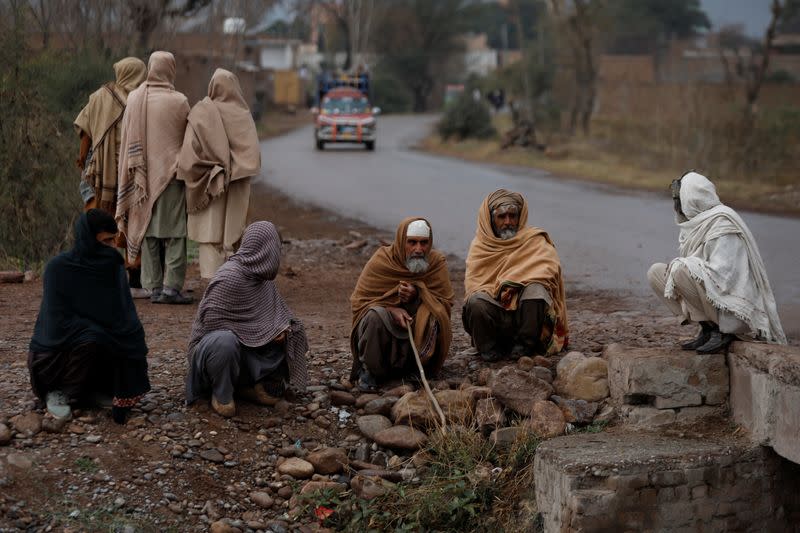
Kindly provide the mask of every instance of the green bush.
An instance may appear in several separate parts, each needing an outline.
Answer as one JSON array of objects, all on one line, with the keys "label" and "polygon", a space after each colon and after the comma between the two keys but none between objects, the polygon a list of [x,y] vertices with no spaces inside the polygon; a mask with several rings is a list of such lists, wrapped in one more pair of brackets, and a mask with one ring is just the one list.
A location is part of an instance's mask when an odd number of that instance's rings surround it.
[{"label": "green bush", "polygon": [[413,97],[404,84],[394,77],[378,69],[373,75],[371,81],[371,105],[380,107],[383,113],[406,113],[412,111],[413,101]]},{"label": "green bush", "polygon": [[453,137],[459,140],[470,138],[484,139],[494,136],[496,132],[492,124],[491,115],[488,107],[483,100],[475,101],[471,94],[466,94],[461,95],[455,103],[447,108],[437,127],[439,135],[445,140]]}]

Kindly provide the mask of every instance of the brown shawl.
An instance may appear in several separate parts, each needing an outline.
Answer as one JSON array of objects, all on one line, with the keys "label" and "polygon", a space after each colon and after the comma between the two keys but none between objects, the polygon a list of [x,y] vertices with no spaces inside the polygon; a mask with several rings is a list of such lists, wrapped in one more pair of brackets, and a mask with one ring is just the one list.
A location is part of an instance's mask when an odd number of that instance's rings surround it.
[{"label": "brown shawl", "polygon": [[[176,67],[174,56],[170,52],[157,51],[149,57],[147,80],[137,89],[130,93],[123,121],[120,149],[118,202],[116,216],[121,231],[126,235],[129,261],[134,261],[139,254],[142,241],[150,221],[154,204],[173,178],[177,167],[177,157],[184,134],[189,107],[185,96],[173,90]],[[158,116],[158,128],[147,126],[148,109],[152,107],[150,115]]]},{"label": "brown shawl", "polygon": [[244,100],[238,78],[232,73],[223,69],[217,69],[211,79],[208,90],[208,96],[194,106],[189,115],[187,128],[182,149],[178,161],[178,178],[186,183],[187,212],[192,215],[205,209],[212,200],[227,191],[230,182],[259,174],[261,162],[259,143],[255,124]]},{"label": "brown shawl", "polygon": [[92,156],[87,162],[83,175],[85,180],[94,188],[98,207],[114,214],[117,192],[117,159],[119,136],[118,125],[123,116],[129,92],[135,89],[144,81],[147,68],[139,58],[127,57],[114,64],[116,81],[106,84],[90,96],[88,104],[84,107],[73,122],[78,136],[83,133],[92,139]]},{"label": "brown shawl", "polygon": [[[491,194],[483,202],[478,213],[476,234],[471,244],[466,262],[465,283],[465,299],[477,292],[482,291],[497,299],[504,284],[524,287],[532,283],[539,283],[547,289],[553,300],[552,305],[556,318],[554,350],[558,351],[567,344],[568,328],[565,293],[560,262],[555,246],[547,233],[540,228],[526,226],[528,214],[527,203],[521,195],[501,189]],[[492,228],[491,207],[511,202],[520,204],[519,229],[515,236],[506,241],[496,237]]]},{"label": "brown shawl", "polygon": [[357,325],[370,309],[375,306],[399,306],[398,287],[400,281],[406,281],[417,288],[421,302],[416,314],[413,325],[415,343],[420,349],[426,337],[426,331],[431,317],[437,321],[439,326],[439,334],[436,347],[429,360],[422,362],[432,368],[435,374],[440,369],[448,353],[452,335],[450,323],[450,315],[454,296],[445,257],[441,252],[431,249],[428,255],[429,269],[423,273],[413,274],[406,267],[405,244],[408,225],[414,220],[426,220],[419,217],[410,217],[402,221],[397,230],[395,241],[392,245],[379,248],[370,259],[362,271],[350,299],[352,312],[351,348],[355,359],[356,355],[355,334]]}]

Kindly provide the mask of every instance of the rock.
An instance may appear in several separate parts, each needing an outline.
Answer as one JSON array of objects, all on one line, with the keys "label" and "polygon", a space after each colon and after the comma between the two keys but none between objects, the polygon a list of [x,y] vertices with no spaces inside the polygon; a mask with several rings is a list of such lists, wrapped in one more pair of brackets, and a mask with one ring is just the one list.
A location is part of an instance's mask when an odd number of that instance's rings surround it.
[{"label": "rock", "polygon": [[0,424],[0,445],[7,445],[11,441],[12,437],[10,429],[4,424]]},{"label": "rock", "polygon": [[547,400],[554,392],[553,387],[548,383],[527,372],[511,366],[506,366],[493,374],[489,382],[493,394],[502,404],[520,414],[527,416],[530,411],[532,403],[537,400]]},{"label": "rock", "polygon": [[274,500],[267,492],[256,491],[249,494],[249,498],[257,505],[262,508],[267,509],[271,508],[274,504]]},{"label": "rock", "polygon": [[571,371],[577,364],[586,359],[585,355],[580,352],[574,351],[566,354],[558,363],[556,367],[556,374],[558,377],[565,376],[571,372]]},{"label": "rock", "polygon": [[588,401],[600,401],[609,396],[608,371],[608,366],[605,360],[599,357],[590,357],[577,362],[564,378],[560,372],[556,387],[563,396],[574,399],[582,399]]},{"label": "rock", "polygon": [[218,450],[214,448],[210,448],[212,449],[203,450],[199,452],[200,457],[208,461],[215,463],[223,463],[225,460],[223,454]]},{"label": "rock", "polygon": [[622,418],[629,424],[645,429],[651,429],[675,424],[676,419],[675,411],[671,409],[657,409],[652,407],[642,406],[623,406],[620,411]]},{"label": "rock", "polygon": [[436,415],[424,390],[415,392],[410,392],[401,397],[393,406],[391,412],[392,420],[397,424],[409,424],[415,426],[427,427],[435,424]]},{"label": "rock", "polygon": [[607,423],[613,421],[616,417],[617,413],[615,408],[611,405],[606,404],[599,410],[601,411],[594,416],[594,421],[599,422],[605,422]]},{"label": "rock", "polygon": [[547,357],[541,356],[536,356],[533,358],[534,366],[540,366],[545,368],[552,369],[553,365],[553,361]]},{"label": "rock", "polygon": [[67,423],[67,418],[57,418],[45,417],[42,421],[42,430],[49,433],[61,433],[64,429]]},{"label": "rock", "polygon": [[470,395],[464,391],[448,389],[434,392],[435,397],[445,415],[448,422],[469,425],[472,417],[474,403]]},{"label": "rock", "polygon": [[355,397],[351,393],[343,391],[333,390],[329,393],[330,400],[333,405],[339,406],[350,405],[354,405],[356,401]]},{"label": "rock", "polygon": [[372,478],[359,475],[355,475],[351,481],[351,487],[356,497],[367,500],[370,500],[383,495],[394,485],[380,478]]},{"label": "rock", "polygon": [[385,391],[385,396],[393,396],[399,398],[411,392],[414,392],[414,387],[408,384],[404,384]]},{"label": "rock", "polygon": [[494,372],[491,368],[482,368],[479,372],[477,378],[477,384],[482,386],[486,386],[490,380]]},{"label": "rock", "polygon": [[364,407],[368,403],[373,400],[381,398],[381,396],[377,394],[362,394],[356,398],[355,407],[360,409]]},{"label": "rock", "polygon": [[465,388],[464,392],[470,396],[470,398],[473,403],[479,400],[488,398],[492,396],[492,392],[490,387],[484,386],[478,386],[470,385]]},{"label": "rock", "polygon": [[347,484],[328,481],[310,481],[300,489],[300,494],[305,494],[314,492],[331,490],[337,494],[347,490]]},{"label": "rock", "polygon": [[516,441],[518,437],[523,431],[521,427],[515,427],[508,427],[500,428],[492,432],[490,436],[490,441],[496,446],[503,448],[509,447]]},{"label": "rock", "polygon": [[560,408],[552,402],[548,401],[535,401],[531,410],[530,419],[525,421],[524,426],[532,430],[535,435],[541,438],[548,439],[564,434],[566,426],[565,418]]},{"label": "rock", "polygon": [[364,407],[364,412],[368,415],[378,414],[388,416],[391,412],[392,406],[397,402],[398,398],[393,396],[386,396],[384,397],[380,397],[369,402]]},{"label": "rock", "polygon": [[84,434],[86,431],[84,427],[74,422],[69,424],[67,428],[68,432],[73,434],[80,435]]},{"label": "rock", "polygon": [[319,474],[328,475],[337,473],[342,471],[343,467],[348,464],[348,457],[346,451],[340,448],[326,448],[310,453],[305,459],[313,465],[315,471]]},{"label": "rock", "polygon": [[498,427],[502,426],[505,422],[505,417],[502,405],[496,400],[492,398],[485,398],[477,401],[475,412],[476,423],[480,431],[485,433]]},{"label": "rock", "polygon": [[86,437],[85,438],[86,442],[93,444],[96,444],[102,441],[102,436],[98,435],[90,435]]},{"label": "rock", "polygon": [[285,474],[291,476],[296,479],[306,479],[311,477],[314,473],[314,467],[310,462],[296,457],[292,457],[283,462],[277,469],[280,474]]},{"label": "rock", "polygon": [[15,416],[9,420],[17,432],[29,436],[37,435],[42,429],[42,417],[37,413],[32,411]]},{"label": "rock", "polygon": [[561,410],[566,422],[578,425],[586,425],[592,422],[598,409],[598,404],[594,402],[589,402],[582,400],[564,399],[558,396],[554,395],[551,399]]},{"label": "rock", "polygon": [[280,487],[277,492],[278,496],[285,499],[290,498],[293,493],[293,491],[292,487],[287,485],[287,486]]},{"label": "rock", "polygon": [[374,440],[374,436],[379,432],[392,426],[392,422],[384,416],[380,415],[367,415],[365,416],[358,417],[357,422],[359,429],[363,435],[372,440]]},{"label": "rock", "polygon": [[20,271],[0,271],[0,283],[23,283],[25,277],[25,273]]},{"label": "rock", "polygon": [[374,439],[379,445],[396,449],[402,449],[415,450],[419,448],[427,442],[427,436],[422,432],[409,426],[397,425],[379,432],[375,435]]},{"label": "rock", "polygon": [[32,460],[26,456],[22,454],[16,453],[9,453],[6,459],[8,465],[17,469],[25,471],[32,468],[33,464]]},{"label": "rock", "polygon": [[526,371],[530,371],[535,365],[535,364],[532,358],[527,356],[521,356],[517,361],[517,365],[521,370]]},{"label": "rock", "polygon": [[241,533],[241,530],[228,524],[228,523],[222,520],[219,520],[212,523],[210,527],[210,533]]},{"label": "rock", "polygon": [[691,353],[675,349],[627,347],[619,344],[613,344],[606,347],[604,356],[608,362],[609,385],[613,401],[618,404],[648,404],[657,408],[672,408],[704,405],[718,405],[728,401],[729,387],[729,370],[724,357]]},{"label": "rock", "polygon": [[536,366],[531,369],[531,373],[540,379],[549,383],[553,383],[553,375],[551,371],[547,368],[539,366]]}]

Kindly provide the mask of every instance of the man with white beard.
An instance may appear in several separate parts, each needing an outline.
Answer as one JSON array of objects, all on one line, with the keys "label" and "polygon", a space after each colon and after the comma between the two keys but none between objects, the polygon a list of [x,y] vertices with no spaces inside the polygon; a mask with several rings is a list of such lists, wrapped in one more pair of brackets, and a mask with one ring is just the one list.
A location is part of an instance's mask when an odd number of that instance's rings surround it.
[{"label": "man with white beard", "polygon": [[473,344],[484,361],[491,362],[507,357],[517,359],[522,356],[547,355],[559,352],[568,346],[568,329],[564,287],[560,261],[553,242],[544,230],[526,225],[528,213],[526,201],[520,194],[501,189],[489,195],[483,202],[478,215],[476,234],[470,246],[465,270],[465,303],[462,314],[465,330],[471,335]]},{"label": "man with white beard", "polygon": [[421,361],[428,375],[435,375],[440,369],[448,353],[451,338],[450,313],[454,296],[444,255],[433,249],[433,235],[429,222],[421,217],[406,218],[399,226],[394,243],[380,248],[375,252],[363,270],[351,298],[352,320],[351,341],[353,364],[350,379],[362,390],[369,391],[377,389],[378,383],[417,375],[417,369],[408,331],[410,324]]}]

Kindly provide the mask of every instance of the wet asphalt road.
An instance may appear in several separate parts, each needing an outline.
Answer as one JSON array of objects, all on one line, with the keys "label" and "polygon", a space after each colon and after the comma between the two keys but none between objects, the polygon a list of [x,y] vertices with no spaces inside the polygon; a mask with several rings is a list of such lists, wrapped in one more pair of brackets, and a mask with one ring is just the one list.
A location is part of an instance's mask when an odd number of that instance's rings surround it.
[{"label": "wet asphalt road", "polygon": [[[363,221],[383,230],[394,231],[399,221],[406,216],[426,216],[433,225],[436,247],[464,258],[474,233],[478,206],[488,193],[501,187],[521,192],[529,202],[529,223],[547,229],[557,246],[568,283],[623,292],[650,298],[645,273],[654,261],[666,262],[676,255],[678,231],[674,223],[669,195],[627,191],[617,188],[557,178],[542,170],[499,167],[431,156],[408,148],[426,134],[436,117],[427,116],[380,116],[376,152],[368,152],[358,145],[340,145],[315,151],[311,126],[262,144],[263,180],[292,197]],[[784,328],[792,336],[800,335],[800,219],[741,212],[760,247],[777,300]]]}]

